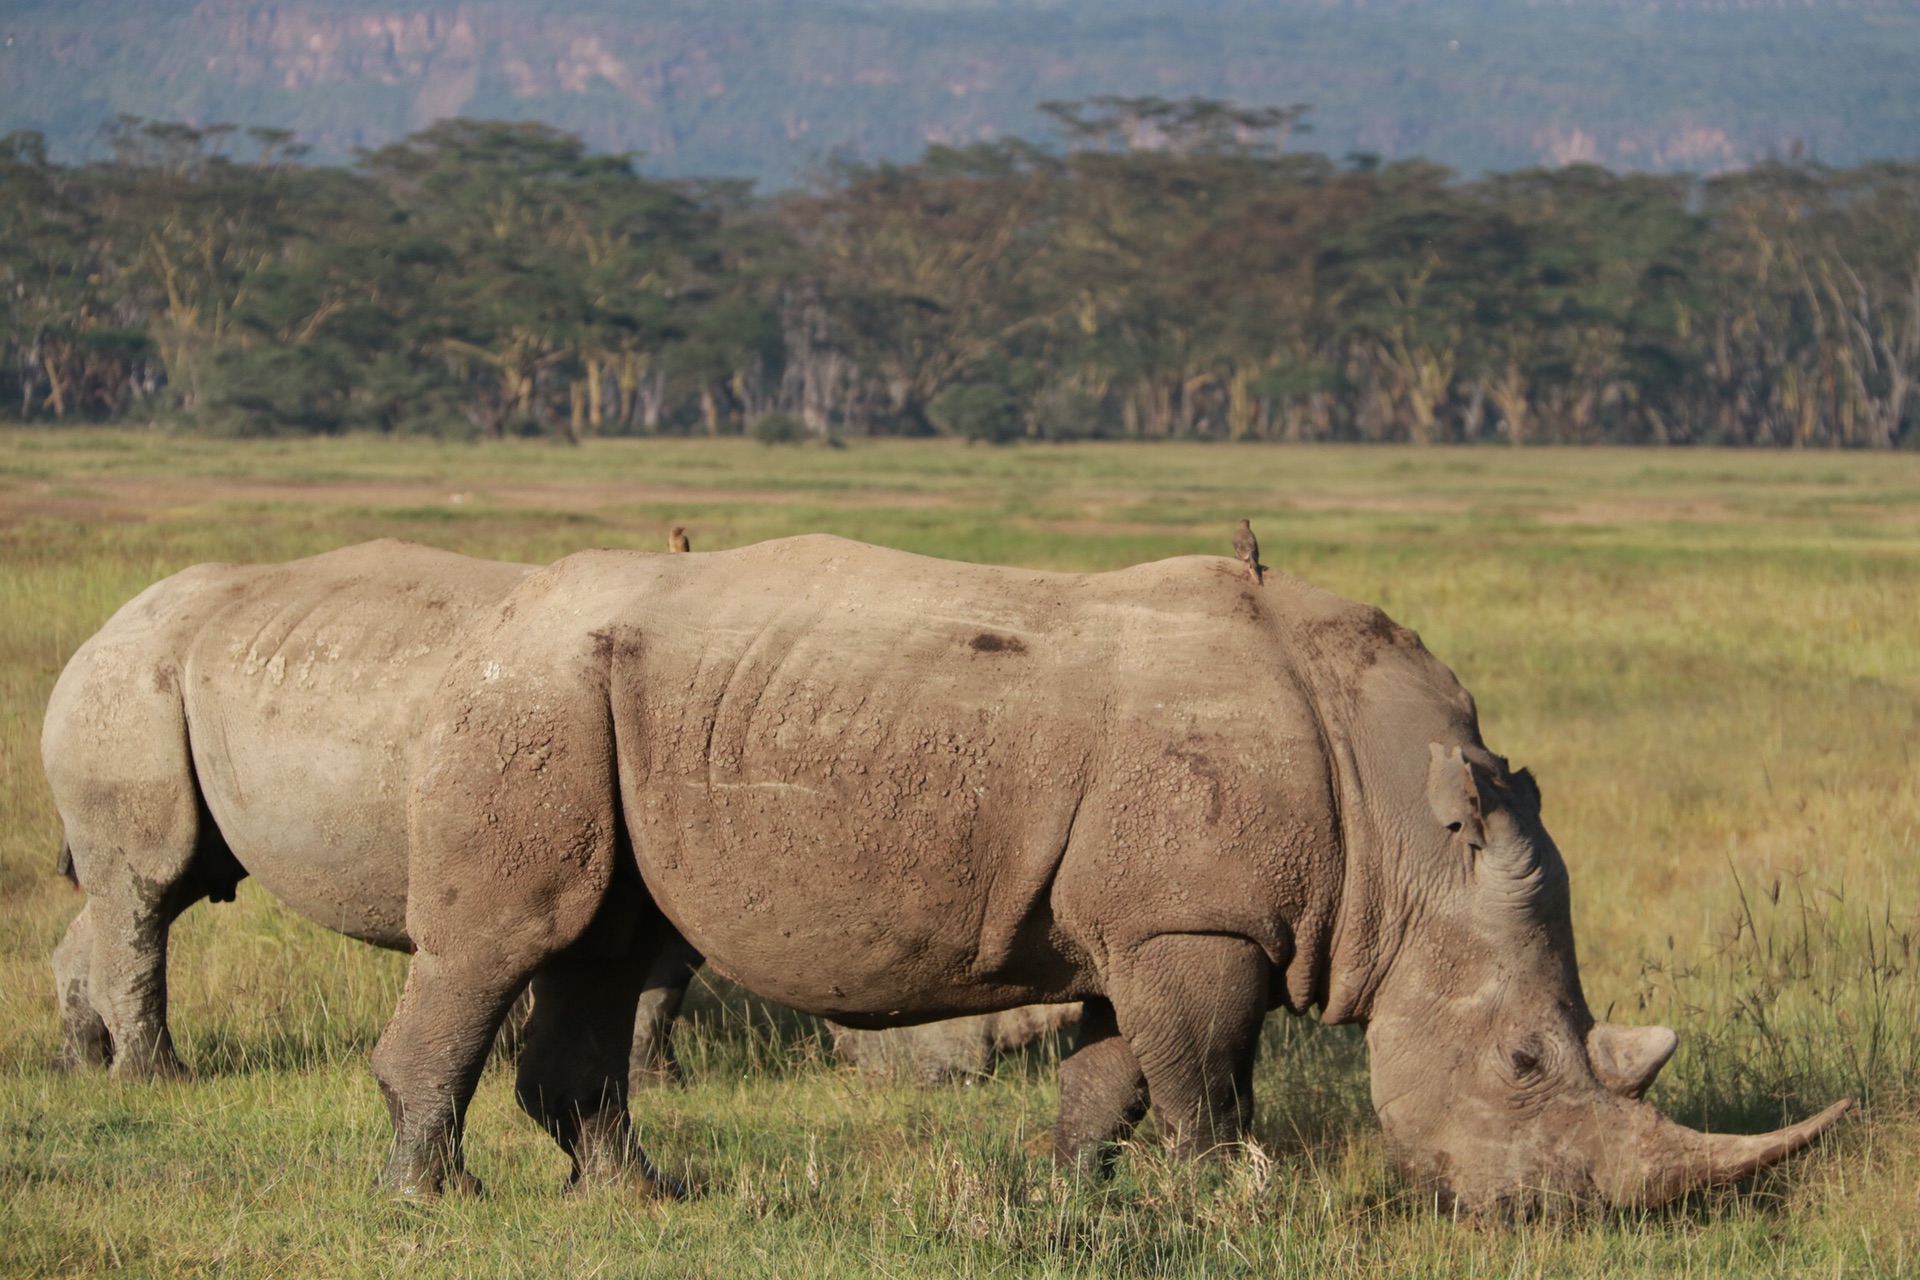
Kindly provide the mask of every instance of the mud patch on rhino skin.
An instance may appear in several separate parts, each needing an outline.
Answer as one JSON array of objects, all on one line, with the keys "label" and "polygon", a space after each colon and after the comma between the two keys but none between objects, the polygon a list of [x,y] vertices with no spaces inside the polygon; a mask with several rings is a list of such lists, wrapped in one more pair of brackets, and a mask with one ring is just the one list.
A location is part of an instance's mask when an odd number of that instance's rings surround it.
[{"label": "mud patch on rhino skin", "polygon": [[983,632],[976,635],[969,643],[969,647],[979,653],[998,653],[1023,654],[1027,652],[1027,646],[1023,641],[1015,637],[997,635],[992,633]]},{"label": "mud patch on rhino skin", "polygon": [[1377,663],[1379,650],[1403,648],[1425,653],[1424,646],[1417,633],[1393,621],[1384,611],[1371,607],[1365,607],[1357,611],[1315,623],[1313,627],[1316,641],[1335,653],[1344,653],[1352,662],[1356,672],[1367,670]]},{"label": "mud patch on rhino skin", "polygon": [[1204,820],[1210,825],[1217,824],[1223,811],[1223,784],[1213,761],[1206,754],[1177,747],[1169,747],[1164,754],[1166,759],[1185,766],[1186,774],[1208,787],[1208,804]]},{"label": "mud patch on rhino skin", "polygon": [[616,659],[633,660],[642,656],[644,645],[638,633],[627,628],[597,630],[588,634],[593,643],[592,652],[595,659],[600,662],[610,662]]},{"label": "mud patch on rhino skin", "polygon": [[1384,644],[1423,649],[1423,644],[1416,632],[1397,623],[1383,611],[1376,608],[1363,609],[1356,629],[1360,635]]},{"label": "mud patch on rhino skin", "polygon": [[171,672],[164,665],[154,668],[152,682],[153,691],[162,694],[168,694],[174,692],[174,687]]}]

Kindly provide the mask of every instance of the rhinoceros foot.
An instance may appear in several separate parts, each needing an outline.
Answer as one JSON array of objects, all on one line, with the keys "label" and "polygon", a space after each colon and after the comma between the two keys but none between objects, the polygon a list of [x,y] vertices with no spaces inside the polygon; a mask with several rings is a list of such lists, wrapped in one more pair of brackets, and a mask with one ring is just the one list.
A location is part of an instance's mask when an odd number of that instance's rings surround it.
[{"label": "rhinoceros foot", "polygon": [[[689,1198],[686,1185],[659,1172],[647,1158],[633,1132],[632,1126],[623,1108],[607,1107],[592,1115],[570,1117],[559,1125],[562,1142],[575,1163],[566,1188],[571,1192],[605,1188],[625,1191],[647,1199],[678,1200]],[[529,1109],[538,1114],[538,1105]]]},{"label": "rhinoceros foot", "polygon": [[478,1196],[484,1194],[484,1186],[481,1180],[461,1167],[450,1168],[446,1159],[440,1153],[413,1154],[395,1150],[378,1176],[372,1189],[377,1194],[404,1201],[434,1201],[445,1195]]},{"label": "rhinoceros foot", "polygon": [[112,1078],[123,1081],[160,1083],[169,1082],[188,1082],[194,1078],[194,1073],[177,1055],[169,1039],[161,1040],[145,1052],[122,1052],[113,1057],[110,1072]]},{"label": "rhinoceros foot", "polygon": [[568,1194],[583,1194],[606,1190],[617,1191],[640,1199],[664,1201],[681,1201],[693,1198],[693,1192],[681,1181],[656,1170],[629,1166],[611,1168],[601,1176],[584,1171],[569,1181],[565,1189]]}]

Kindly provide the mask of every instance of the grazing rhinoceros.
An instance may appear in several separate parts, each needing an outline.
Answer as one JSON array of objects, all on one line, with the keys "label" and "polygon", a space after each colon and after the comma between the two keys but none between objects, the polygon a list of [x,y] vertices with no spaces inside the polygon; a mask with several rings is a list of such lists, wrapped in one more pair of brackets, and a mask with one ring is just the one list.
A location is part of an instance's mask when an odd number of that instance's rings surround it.
[{"label": "grazing rhinoceros", "polygon": [[[74,655],[50,698],[43,738],[45,766],[67,832],[61,868],[88,892],[88,901],[55,952],[55,985],[63,1026],[63,1066],[112,1064],[118,1076],[181,1074],[166,1022],[166,940],[172,920],[199,899],[232,900],[238,880],[253,874],[287,906],[325,926],[385,948],[406,949],[405,773],[432,693],[465,629],[535,569],[487,561],[387,539],[280,565],[201,565],[157,583],[127,605]],[[631,1053],[633,1088],[678,1077],[669,1030],[700,957],[676,939],[661,951],[640,998]],[[965,1034],[937,1027],[886,1036],[865,1053],[921,1063],[926,1076],[983,1068]]]},{"label": "grazing rhinoceros", "polygon": [[[432,693],[465,629],[533,571],[387,539],[277,566],[201,565],[155,584],[120,610],[70,661],[51,695],[43,735],[43,759],[66,833],[61,866],[89,898],[54,954],[55,985],[63,1026],[64,1065],[111,1065],[123,1077],[181,1074],[166,1022],[166,942],[172,920],[199,899],[232,900],[238,880],[253,874],[286,906],[328,927],[382,947],[406,949],[405,773]],[[636,1084],[674,1073],[668,1029],[698,956],[666,951],[643,999],[632,1053]]]},{"label": "grazing rhinoceros", "polygon": [[1241,1136],[1250,1114],[1253,1055],[1264,1016],[1275,1007],[1368,1025],[1374,1101],[1400,1168],[1444,1204],[1521,1212],[1550,1194],[1632,1206],[1743,1177],[1810,1144],[1847,1105],[1759,1138],[1693,1133],[1637,1099],[1675,1045],[1671,1031],[1595,1023],[1577,980],[1564,865],[1541,823],[1535,785],[1482,746],[1472,699],[1413,635],[1376,611],[1276,575],[1262,589],[1225,558],[1184,558],[1093,576],[953,564],[814,535],[715,554],[579,553],[533,576],[470,634],[435,695],[411,779],[409,932],[417,945],[402,998],[373,1055],[396,1132],[383,1183],[412,1195],[475,1185],[461,1163],[461,1125],[491,1036],[522,982],[535,984],[517,1095],[572,1156],[575,1178],[661,1187],[634,1138],[625,1103],[627,1020],[658,934],[677,930],[721,972],[771,998],[853,1026],[884,1027],[1046,1002],[1085,1001],[1078,1049],[1062,1062],[1055,1159],[1085,1169],[1152,1104],[1176,1147],[1199,1154]]}]

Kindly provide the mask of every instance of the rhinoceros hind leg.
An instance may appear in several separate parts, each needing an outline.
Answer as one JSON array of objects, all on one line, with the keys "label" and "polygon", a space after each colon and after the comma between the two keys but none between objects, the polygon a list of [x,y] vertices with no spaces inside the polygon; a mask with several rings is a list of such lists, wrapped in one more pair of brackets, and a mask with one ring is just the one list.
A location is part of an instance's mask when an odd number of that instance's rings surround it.
[{"label": "rhinoceros hind leg", "polygon": [[89,909],[83,906],[53,953],[53,964],[56,998],[62,1025],[62,1044],[53,1064],[58,1072],[107,1067],[111,1062],[112,1048],[106,1025],[91,1003],[88,977],[92,962],[93,938]]},{"label": "rhinoceros hind leg", "polygon": [[525,971],[487,954],[459,963],[420,950],[414,954],[398,1007],[372,1052],[372,1066],[394,1125],[393,1146],[377,1186],[405,1198],[432,1198],[446,1192],[479,1192],[480,1182],[465,1172],[461,1140],[465,1112],[498,1029],[528,980]]},{"label": "rhinoceros hind leg", "polygon": [[627,1105],[630,1052],[634,1041],[636,1000],[649,972],[629,957],[609,958],[583,946],[551,960],[533,979],[534,1005],[519,1063],[516,1096],[522,1108],[551,1134],[574,1163],[569,1185],[629,1185],[651,1194],[678,1195],[680,1190],[659,1176],[647,1160],[633,1131]]},{"label": "rhinoceros hind leg", "polygon": [[185,904],[168,900],[175,895],[152,893],[91,898],[88,910],[94,940],[86,979],[89,1001],[101,1018],[112,1049],[111,1075],[119,1079],[142,1080],[187,1079],[192,1075],[176,1052],[167,1021],[167,947],[169,927]]},{"label": "rhinoceros hind leg", "polygon": [[1148,1108],[1147,1081],[1130,1046],[1120,1034],[1111,1002],[1101,999],[1086,1000],[1076,1048],[1059,1064],[1060,1108],[1052,1139],[1055,1164],[1084,1175],[1104,1173],[1110,1165],[1114,1143],[1126,1136]]},{"label": "rhinoceros hind leg", "polygon": [[672,1030],[688,988],[704,957],[676,935],[654,960],[646,976],[637,1005],[630,1057],[629,1090],[636,1093],[654,1087],[678,1085],[684,1076],[674,1048]]},{"label": "rhinoceros hind leg", "polygon": [[1253,1115],[1252,1072],[1261,1029],[1267,1012],[1271,964],[1265,953],[1248,939],[1222,935],[1172,934],[1154,938],[1132,951],[1109,975],[1109,992],[1122,1032],[1140,1063],[1160,1126],[1176,1150],[1195,1157],[1221,1153],[1240,1141]]}]

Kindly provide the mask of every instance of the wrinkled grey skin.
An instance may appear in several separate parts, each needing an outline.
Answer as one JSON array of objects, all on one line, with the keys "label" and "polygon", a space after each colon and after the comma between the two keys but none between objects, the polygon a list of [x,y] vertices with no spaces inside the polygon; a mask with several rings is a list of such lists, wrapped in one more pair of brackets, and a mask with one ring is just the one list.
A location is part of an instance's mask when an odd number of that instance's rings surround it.
[{"label": "wrinkled grey skin", "polygon": [[1051,574],[942,562],[820,536],[707,555],[578,554],[541,571],[471,633],[435,696],[411,780],[408,928],[419,949],[373,1061],[396,1131],[383,1183],[406,1195],[475,1186],[461,1159],[461,1124],[495,1026],[523,981],[535,987],[517,1095],[573,1158],[574,1178],[662,1191],[628,1120],[625,1059],[632,995],[664,936],[682,935],[721,972],[765,996],[852,1026],[879,1028],[1043,1003],[1084,1001],[1079,1047],[1062,1064],[1056,1160],[1091,1169],[1151,1104],[1176,1149],[1200,1155],[1238,1140],[1250,1119],[1253,1054],[1271,1008],[1367,1024],[1375,1103],[1398,1164],[1438,1201],[1466,1210],[1518,1215],[1555,1203],[1650,1204],[1750,1173],[1809,1144],[1847,1104],[1794,1128],[1752,1139],[1691,1133],[1637,1099],[1673,1047],[1672,1032],[1596,1024],[1577,981],[1563,863],[1540,821],[1537,790],[1482,746],[1472,699],[1411,634],[1379,613],[1278,575],[1255,587],[1229,559],[1191,556],[1104,575]]},{"label": "wrinkled grey skin", "polygon": [[[200,898],[231,901],[238,880],[253,874],[288,907],[328,927],[379,946],[405,950],[405,773],[433,691],[463,631],[533,571],[533,567],[484,561],[388,539],[281,565],[199,565],[156,584],[131,602],[76,652],[51,695],[43,735],[43,757],[67,834],[61,869],[87,890],[88,901],[54,952],[55,988],[63,1026],[62,1067],[111,1065],[120,1076],[174,1076],[184,1073],[165,1021],[166,941],[171,921]],[[631,1055],[632,1088],[678,1080],[670,1028],[700,957],[682,943],[664,948],[639,997]],[[889,1052],[935,1062],[955,1038],[937,1027],[901,1033]]]}]

